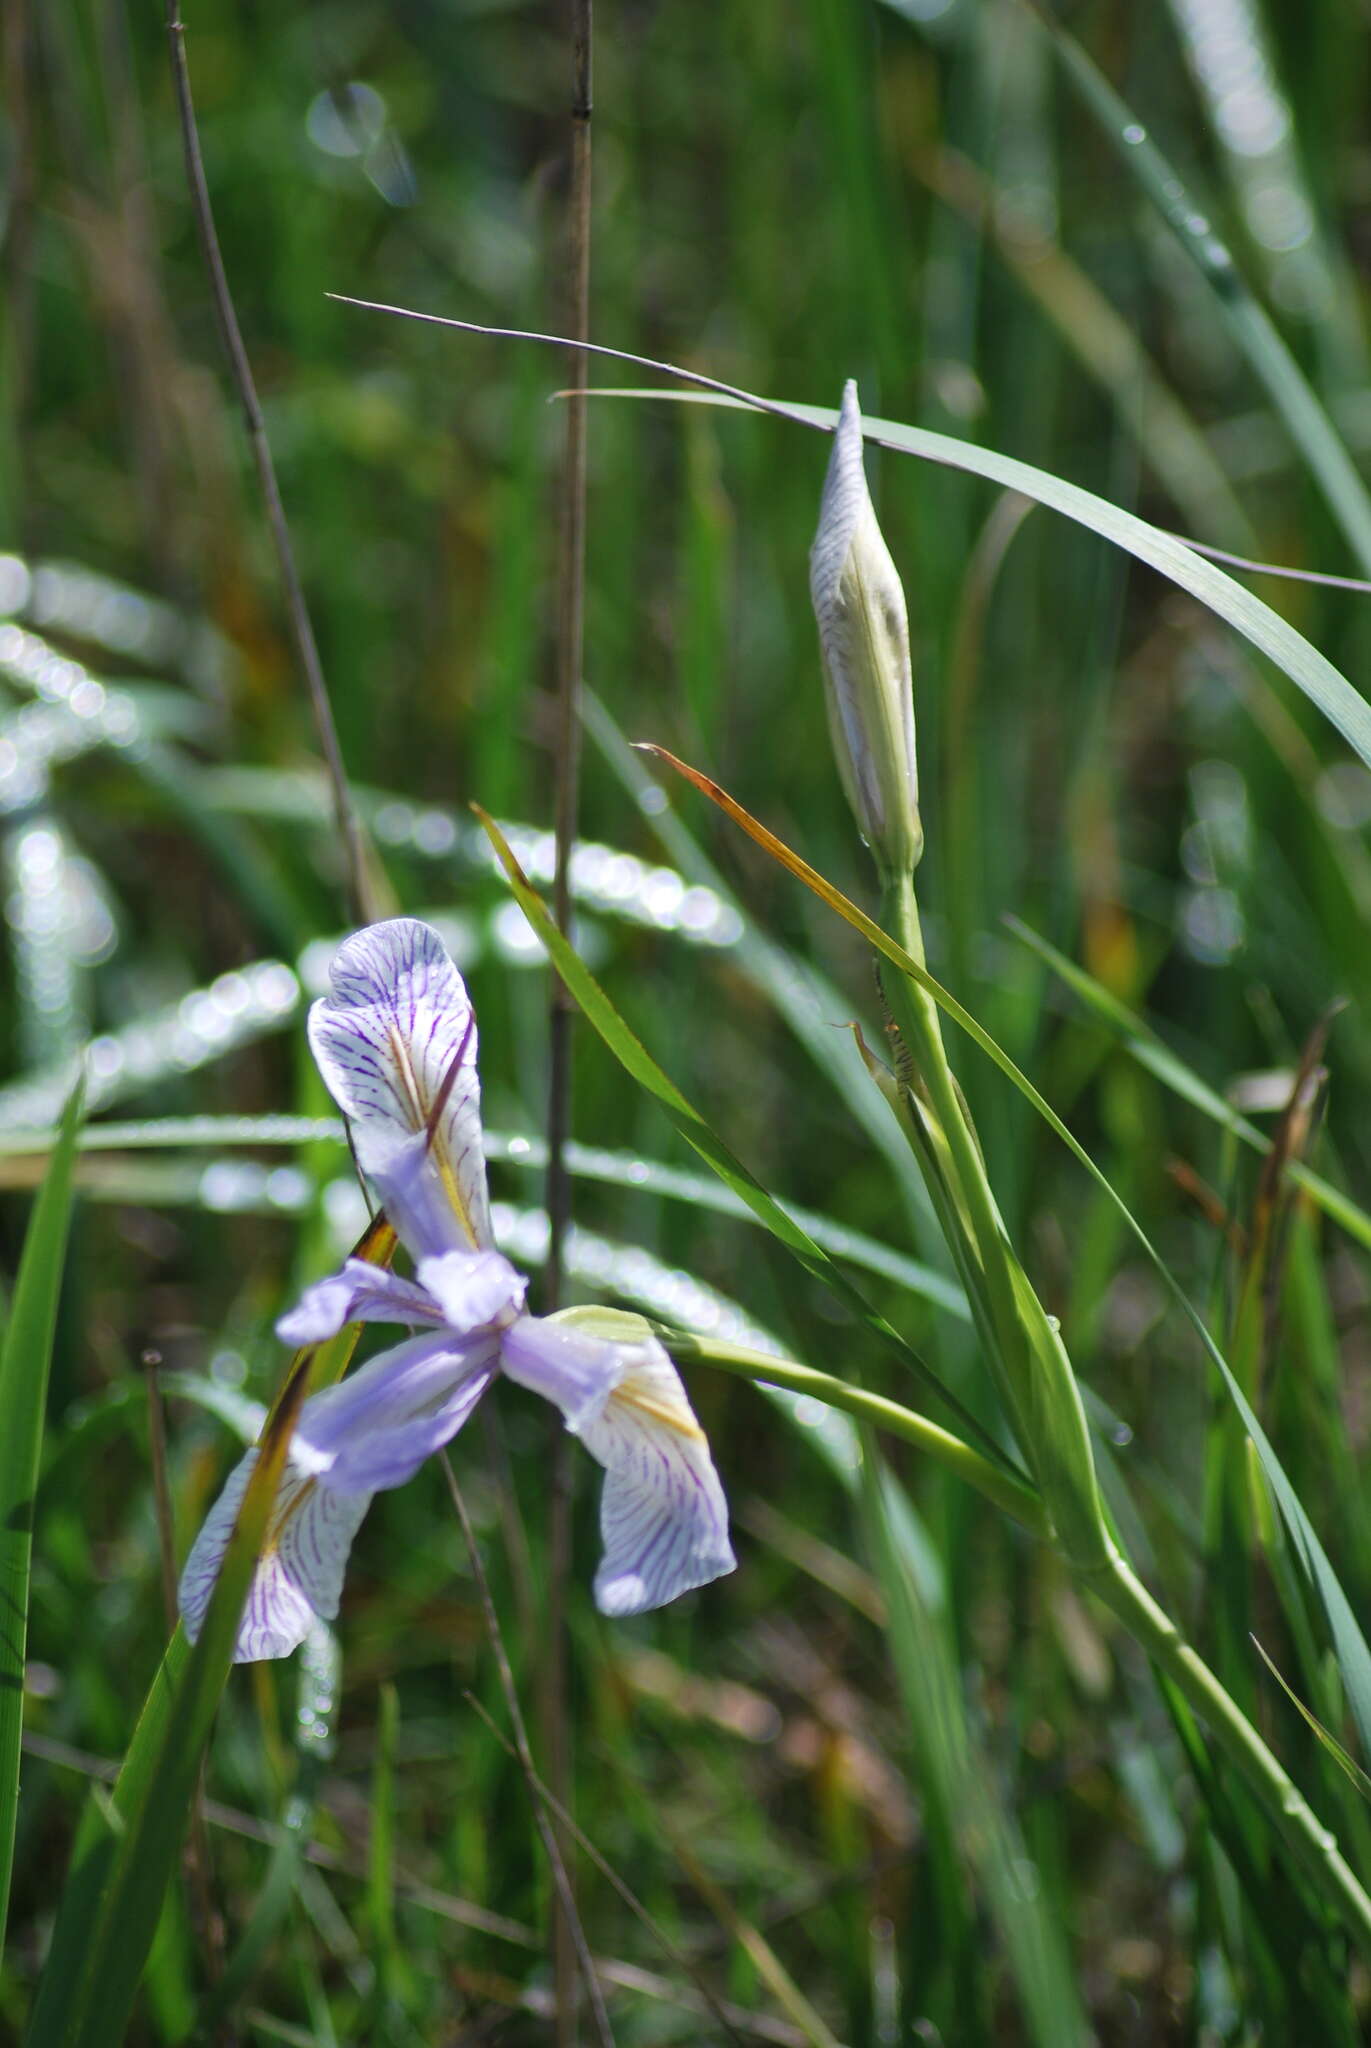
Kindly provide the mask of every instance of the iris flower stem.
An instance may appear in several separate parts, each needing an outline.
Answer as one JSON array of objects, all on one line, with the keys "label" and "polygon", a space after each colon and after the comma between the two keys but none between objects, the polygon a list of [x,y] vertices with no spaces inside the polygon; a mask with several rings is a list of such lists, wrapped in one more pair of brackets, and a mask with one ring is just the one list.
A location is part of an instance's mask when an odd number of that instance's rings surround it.
[{"label": "iris flower stem", "polygon": [[[1366,1957],[1371,1960],[1371,1898],[1341,1853],[1333,1834],[1321,1823],[1272,1750],[1202,1658],[1139,1579],[1126,1559],[1113,1546],[1104,1565],[1072,1566],[1081,1584],[1107,1606],[1152,1661],[1176,1686],[1221,1751],[1261,1800],[1309,1881],[1337,1913]],[[658,1334],[675,1359],[709,1364],[755,1382],[815,1398],[923,1451],[995,1504],[1033,1535],[1050,1540],[1050,1526],[1039,1497],[946,1430],[901,1404],[798,1362],[702,1337],[686,1336],[658,1327]]]},{"label": "iris flower stem", "polygon": [[[995,1341],[991,1360],[999,1369],[1000,1388],[1026,1452],[1032,1449],[1015,1383],[1028,1371],[1026,1340],[1006,1262],[1007,1243],[982,1160],[948,1063],[936,1006],[925,990],[900,973],[886,976],[886,997],[937,1120],[956,1182],[955,1190],[975,1251],[974,1271]],[[925,956],[912,876],[901,876],[885,887],[881,921],[921,965]]]},{"label": "iris flower stem", "polygon": [[744,1378],[815,1398],[916,1446],[987,1497],[1035,1536],[1047,1538],[1051,1530],[1037,1494],[949,1431],[895,1401],[798,1362],[775,1357],[768,1353],[679,1332],[654,1324],[657,1335],[673,1358],[710,1364]]},{"label": "iris flower stem", "polygon": [[[1077,1565],[1099,1567],[1110,1552],[1110,1540],[1098,1493],[1088,1430],[1074,1373],[1053,1320],[1047,1314],[1019,1262],[1000,1216],[979,1143],[946,1054],[937,1008],[927,990],[901,972],[886,976],[886,997],[916,1073],[915,1080],[945,1154],[939,1172],[951,1196],[959,1264],[979,1291],[984,1314],[976,1319],[989,1333],[988,1362],[1064,1553]],[[925,957],[912,872],[884,877],[882,920],[916,962]]]}]

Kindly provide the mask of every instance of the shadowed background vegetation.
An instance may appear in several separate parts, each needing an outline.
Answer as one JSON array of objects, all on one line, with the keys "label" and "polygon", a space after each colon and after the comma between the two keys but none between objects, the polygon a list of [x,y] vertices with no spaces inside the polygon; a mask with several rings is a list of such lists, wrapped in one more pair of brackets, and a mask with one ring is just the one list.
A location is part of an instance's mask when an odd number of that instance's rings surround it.
[{"label": "shadowed background vegetation", "polygon": [[[78,1047],[96,1041],[35,1528],[24,1773],[0,2037],[28,2012],[86,1783],[121,1755],[167,1633],[147,1389],[162,1385],[177,1558],[283,1369],[271,1322],[364,1219],[300,1026],[345,920],[328,800],[187,194],[160,5],[6,0],[1,438],[0,837],[4,906],[0,1175],[13,1254]],[[1366,293],[1371,207],[1367,24],[1356,8],[1228,0],[1069,10],[1069,26],[1127,106],[1111,109],[1030,8],[997,0],[601,1],[596,37],[592,337],[791,400],[833,405],[855,375],[866,411],[985,444],[1239,556],[1350,577],[1371,575]],[[610,1625],[590,1605],[597,1489],[581,1463],[571,1602],[571,1741],[577,1822],[726,2003],[741,2038],[780,2042],[1357,2041],[1371,1985],[1273,1855],[1266,1827],[1112,1621],[972,1494],[897,1449],[884,1513],[861,1499],[848,1426],[698,1366],[689,1379],[737,1517],[738,1574],[656,1616]],[[1371,775],[1307,701],[1210,612],[1091,533],[973,478],[885,453],[868,464],[914,628],[929,964],[1031,1076],[1117,1185],[1230,1352],[1359,1614],[1371,1593],[1366,1481],[1371,1170]],[[512,820],[534,880],[549,879],[558,355],[337,305],[333,291],[507,327],[562,328],[569,52],[560,11],[485,0],[268,7],[193,0],[186,35],[209,186],[348,763],[390,904],[439,923],[475,994],[501,1230],[530,1267],[540,1256],[547,977],[466,805]],[[992,1412],[973,1337],[905,1149],[842,1026],[882,1032],[867,950],[680,784],[665,790],[625,740],[654,739],[703,767],[859,902],[873,893],[829,753],[806,565],[828,445],[775,417],[604,400],[591,407],[581,950],[654,1054],[773,1194],[821,1215],[870,1296],[979,1414]],[[410,2043],[547,2040],[549,1888],[458,1526],[436,1466],[370,1512],[330,1652],[235,1674],[212,1745],[199,1873],[168,1902],[130,2039]],[[1371,1822],[1250,1643],[1345,1737],[1340,1683],[1278,1524],[1234,1472],[1234,1424],[1201,1350],[1105,1199],[991,1067],[953,1043],[1006,1220],[1086,1382],[1110,1505],[1134,1550],[1365,1873]],[[741,1337],[917,1404],[920,1390],[867,1329],[727,1202],[586,1029],[576,1035],[574,1292]],[[549,1434],[535,1403],[505,1387],[453,1448],[534,1730],[543,1655]],[[622,2044],[727,2039],[691,1980],[582,1854],[577,1894]],[[1368,593],[1250,575],[1251,586],[1360,686],[1371,645]],[[1225,1098],[1351,1197],[1342,1221],[1260,1181],[1257,1155],[1215,1122]]]}]

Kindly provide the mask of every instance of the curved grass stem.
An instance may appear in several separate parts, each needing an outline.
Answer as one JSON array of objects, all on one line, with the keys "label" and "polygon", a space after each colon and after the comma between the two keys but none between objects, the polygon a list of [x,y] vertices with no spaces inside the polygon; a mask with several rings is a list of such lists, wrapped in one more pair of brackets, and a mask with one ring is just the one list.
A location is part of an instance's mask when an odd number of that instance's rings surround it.
[{"label": "curved grass stem", "polygon": [[659,1337],[674,1358],[710,1364],[742,1377],[812,1397],[916,1446],[981,1493],[1037,1537],[1048,1538],[1051,1528],[1036,1492],[949,1431],[899,1403],[814,1368],[764,1352],[656,1326]]}]

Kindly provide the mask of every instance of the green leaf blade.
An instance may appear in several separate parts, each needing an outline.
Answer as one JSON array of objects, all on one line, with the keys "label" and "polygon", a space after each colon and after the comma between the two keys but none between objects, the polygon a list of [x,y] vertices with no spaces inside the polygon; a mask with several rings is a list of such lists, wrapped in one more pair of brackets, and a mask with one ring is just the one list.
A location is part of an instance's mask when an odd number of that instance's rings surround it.
[{"label": "green leaf blade", "polygon": [[0,1934],[7,1920],[17,1818],[34,1503],[45,1422],[50,1367],[71,1210],[73,1163],[84,1090],[79,1083],[68,1101],[49,1168],[27,1229],[10,1318],[0,1353],[0,1613],[5,1618],[0,1633]]}]

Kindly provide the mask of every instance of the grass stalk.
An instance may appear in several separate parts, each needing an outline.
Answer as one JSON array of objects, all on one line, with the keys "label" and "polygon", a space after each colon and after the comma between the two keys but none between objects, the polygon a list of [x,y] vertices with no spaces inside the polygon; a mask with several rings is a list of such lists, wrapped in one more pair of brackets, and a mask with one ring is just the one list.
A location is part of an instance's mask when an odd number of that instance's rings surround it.
[{"label": "grass stalk", "polygon": [[344,865],[344,881],[349,915],[356,923],[370,922],[376,914],[358,822],[351,797],[327,685],[295,556],[251,366],[236,315],[216,231],[194,109],[179,0],[166,0],[166,25],[187,176],[199,238],[210,279],[215,310],[236,393],[240,403],[282,579],[292,640],[305,683],[332,797],[335,825]]},{"label": "grass stalk", "polygon": [[[572,917],[571,866],[579,820],[582,736],[580,703],[584,647],[586,523],[586,401],[575,395],[567,403],[559,537],[557,683],[554,728],[555,831],[554,914],[559,930],[570,937]],[[581,345],[588,339],[592,200],[591,144],[593,23],[591,0],[571,0],[572,100],[567,252],[568,377],[576,392],[585,384],[588,359]],[[570,1565],[574,1468],[565,1432],[554,1428],[551,1450],[552,1482],[550,1511],[547,1646],[542,1673],[542,1720],[550,1786],[560,1807],[567,1808],[573,1796],[567,1697],[566,1604]],[[549,1313],[562,1305],[565,1244],[571,1221],[572,1179],[566,1155],[571,1123],[574,1002],[555,969],[550,979],[547,1205],[550,1233],[542,1288]],[[563,1844],[568,1897],[557,1896],[552,1922],[557,2048],[571,2048],[576,2039],[577,1953],[573,1936],[570,1867],[573,1849],[569,1837]]]}]

